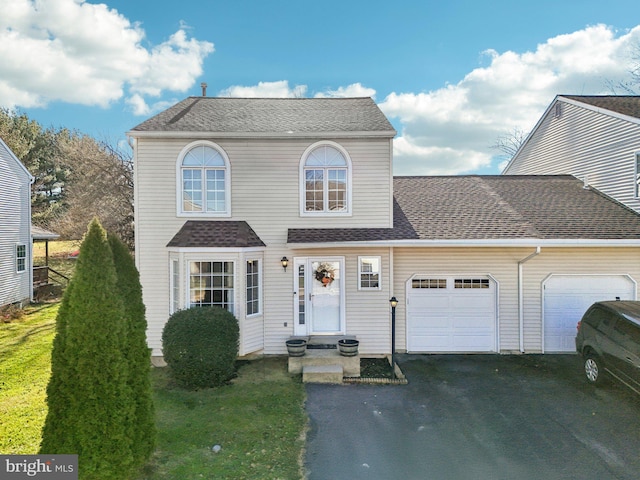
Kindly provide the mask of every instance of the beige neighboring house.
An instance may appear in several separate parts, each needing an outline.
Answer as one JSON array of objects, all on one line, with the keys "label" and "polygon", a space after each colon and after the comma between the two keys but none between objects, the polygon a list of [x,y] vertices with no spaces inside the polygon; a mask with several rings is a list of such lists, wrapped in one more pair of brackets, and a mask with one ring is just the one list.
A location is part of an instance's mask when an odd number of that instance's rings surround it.
[{"label": "beige neighboring house", "polygon": [[162,328],[172,312],[193,306],[217,305],[232,311],[240,323],[240,353],[285,354],[285,340],[293,336],[350,335],[360,340],[360,353],[365,356],[390,355],[392,342],[390,298],[396,296],[396,350],[414,353],[532,353],[573,351],[576,322],[591,301],[615,298],[636,299],[640,267],[640,216],[571,176],[492,176],[392,177],[394,129],[371,98],[311,99],[258,99],[189,97],[128,131],[134,147],[135,176],[136,260],[140,273],[149,326],[148,340],[155,356],[160,356]]},{"label": "beige neighboring house", "polygon": [[10,304],[22,304],[31,300],[33,295],[32,288],[32,251],[31,228],[31,195],[30,191],[33,178],[26,168],[4,142],[0,138],[0,307]]},{"label": "beige neighboring house", "polygon": [[557,95],[502,173],[506,175],[537,174],[571,174],[640,213],[640,187],[638,181],[640,177],[640,96],[597,96]]}]

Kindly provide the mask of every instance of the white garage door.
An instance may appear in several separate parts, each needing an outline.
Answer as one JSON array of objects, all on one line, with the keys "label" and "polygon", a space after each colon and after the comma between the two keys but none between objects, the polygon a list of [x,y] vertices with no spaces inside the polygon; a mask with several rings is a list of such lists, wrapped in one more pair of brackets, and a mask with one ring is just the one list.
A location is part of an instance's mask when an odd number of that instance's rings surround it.
[{"label": "white garage door", "polygon": [[544,349],[545,353],[562,352],[575,352],[576,325],[590,305],[597,301],[614,300],[618,297],[622,300],[636,300],[636,286],[634,281],[626,275],[553,275],[544,282]]},{"label": "white garage door", "polygon": [[490,278],[481,276],[431,276],[415,277],[407,283],[407,350],[414,353],[475,352],[496,352],[496,285]]}]

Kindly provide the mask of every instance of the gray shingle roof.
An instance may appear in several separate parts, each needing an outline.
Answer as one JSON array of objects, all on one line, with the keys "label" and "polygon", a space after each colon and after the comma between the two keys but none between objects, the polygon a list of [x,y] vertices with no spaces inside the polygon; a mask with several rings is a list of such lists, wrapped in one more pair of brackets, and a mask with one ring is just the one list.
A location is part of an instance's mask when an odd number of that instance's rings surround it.
[{"label": "gray shingle roof", "polygon": [[515,240],[519,239],[570,240],[640,240],[640,215],[596,190],[583,188],[583,183],[571,176],[468,176],[394,177],[394,229],[289,229],[288,243],[413,240]]},{"label": "gray shingle roof", "polygon": [[282,134],[336,132],[373,132],[395,136],[395,131],[385,116],[371,98],[230,98],[190,97],[138,125],[131,130],[132,136],[137,132],[202,132],[264,134]]},{"label": "gray shingle roof", "polygon": [[167,247],[207,247],[230,248],[261,247],[266,246],[263,242],[249,225],[244,221],[187,221],[167,245]]},{"label": "gray shingle roof", "polygon": [[640,96],[635,95],[607,96],[591,96],[569,95],[560,95],[562,97],[591,105],[600,108],[605,109],[625,115],[633,117],[640,118]]}]

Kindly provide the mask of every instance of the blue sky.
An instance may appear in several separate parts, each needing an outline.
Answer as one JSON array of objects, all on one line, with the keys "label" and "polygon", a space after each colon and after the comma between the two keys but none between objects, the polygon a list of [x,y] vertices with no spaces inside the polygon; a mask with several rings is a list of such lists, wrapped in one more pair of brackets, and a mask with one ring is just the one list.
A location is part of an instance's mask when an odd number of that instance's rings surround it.
[{"label": "blue sky", "polygon": [[0,106],[24,112],[45,126],[68,127],[113,142],[124,140],[126,131],[166,107],[190,95],[201,95],[200,82],[208,83],[208,96],[373,96],[399,133],[394,142],[395,174],[447,174],[498,173],[505,159],[490,145],[515,128],[528,132],[557,94],[612,94],[612,85],[628,79],[634,56],[640,57],[640,5],[637,0],[583,1],[562,0],[533,2],[452,0],[445,2],[413,1],[302,1],[112,0],[104,4],[79,0],[0,0]]}]

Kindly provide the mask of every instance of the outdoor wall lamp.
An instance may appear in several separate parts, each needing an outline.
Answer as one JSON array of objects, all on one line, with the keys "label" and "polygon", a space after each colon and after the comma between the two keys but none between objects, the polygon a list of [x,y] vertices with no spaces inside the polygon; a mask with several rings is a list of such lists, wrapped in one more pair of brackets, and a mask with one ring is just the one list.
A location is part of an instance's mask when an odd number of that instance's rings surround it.
[{"label": "outdoor wall lamp", "polygon": [[285,256],[283,256],[281,260],[281,264],[285,272],[286,272],[287,267],[289,262],[288,258]]}]

